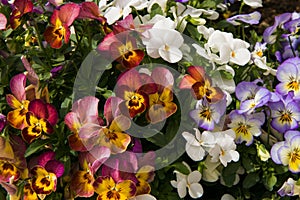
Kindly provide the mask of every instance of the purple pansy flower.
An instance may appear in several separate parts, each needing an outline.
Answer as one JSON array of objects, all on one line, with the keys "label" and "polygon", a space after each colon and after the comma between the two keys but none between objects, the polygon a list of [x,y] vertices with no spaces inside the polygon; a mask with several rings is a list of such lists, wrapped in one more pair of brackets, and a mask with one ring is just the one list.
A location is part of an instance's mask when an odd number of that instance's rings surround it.
[{"label": "purple pansy flower", "polygon": [[275,42],[276,38],[276,36],[272,34],[275,32],[276,32],[277,27],[279,27],[283,25],[285,23],[291,19],[292,13],[285,13],[275,17],[275,20],[274,25],[267,28],[265,30],[263,34],[263,38],[265,42],[269,44],[273,44]]},{"label": "purple pansy flower", "polygon": [[196,122],[198,126],[204,129],[209,130],[213,130],[216,124],[218,124],[220,120],[222,115],[224,115],[226,108],[226,100],[224,97],[223,99],[213,104],[208,103],[207,99],[202,99],[198,101],[196,105],[196,109],[191,111],[190,114],[191,118]]},{"label": "purple pansy flower", "polygon": [[269,105],[270,109],[272,110],[271,115],[272,119],[271,124],[272,127],[281,133],[285,133],[286,131],[298,128],[298,123],[300,120],[300,109],[297,102],[293,100],[293,96],[290,92],[283,100],[283,97],[280,101],[276,102],[270,102]]},{"label": "purple pansy flower", "polygon": [[240,25],[241,23],[239,22],[243,22],[247,24],[258,24],[261,17],[261,14],[257,11],[254,12],[249,14],[244,14],[236,15],[227,19],[227,23],[228,22],[236,26],[236,25]]},{"label": "purple pansy flower", "polygon": [[252,82],[248,82],[244,81],[237,85],[235,94],[237,98],[241,101],[240,108],[237,112],[240,114],[245,113],[249,114],[253,112],[256,108],[261,107],[267,103],[270,100],[271,96],[270,91],[263,87],[256,85],[257,81]]},{"label": "purple pansy flower", "polygon": [[276,90],[279,94],[283,95],[287,95],[290,91],[294,93],[294,99],[300,99],[300,60],[299,56],[294,58],[290,58],[285,61],[278,67],[276,76],[280,83],[276,86]]}]

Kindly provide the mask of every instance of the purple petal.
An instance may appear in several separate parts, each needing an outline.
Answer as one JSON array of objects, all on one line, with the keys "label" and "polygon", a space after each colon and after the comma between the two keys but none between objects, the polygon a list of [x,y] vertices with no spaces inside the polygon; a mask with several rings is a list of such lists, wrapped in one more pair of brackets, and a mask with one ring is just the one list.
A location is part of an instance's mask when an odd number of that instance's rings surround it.
[{"label": "purple petal", "polygon": [[23,74],[18,74],[13,77],[10,82],[10,88],[13,95],[21,102],[24,100],[26,100],[25,85],[26,87],[26,76]]},{"label": "purple petal", "polygon": [[6,125],[7,123],[6,116],[0,113],[0,133]]},{"label": "purple petal", "polygon": [[52,160],[48,162],[47,163],[45,167],[45,169],[49,172],[51,172],[55,174],[57,178],[61,177],[64,173],[64,167],[63,163],[59,162],[61,161],[54,160]]},{"label": "purple petal", "polygon": [[258,24],[261,17],[261,14],[257,11],[254,12],[249,14],[244,14],[236,15],[227,19],[227,22],[232,23],[234,25],[240,25],[240,21],[241,21],[248,24]]},{"label": "purple petal", "polygon": [[55,158],[55,153],[52,151],[49,151],[45,152],[38,157],[38,165],[39,165],[45,168],[46,164],[51,160],[54,160]]},{"label": "purple petal", "polygon": [[76,113],[78,113],[79,118],[82,123],[93,122],[94,122],[96,115],[98,118],[98,105],[99,99],[98,99],[95,97],[91,96],[87,96],[75,102],[72,107],[72,111]]}]

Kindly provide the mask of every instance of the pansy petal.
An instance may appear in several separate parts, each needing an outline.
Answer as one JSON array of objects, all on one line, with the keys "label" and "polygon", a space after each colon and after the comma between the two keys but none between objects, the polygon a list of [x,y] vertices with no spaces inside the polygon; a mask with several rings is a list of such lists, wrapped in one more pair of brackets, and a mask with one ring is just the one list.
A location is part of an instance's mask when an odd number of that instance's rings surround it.
[{"label": "pansy petal", "polygon": [[179,85],[179,88],[182,89],[190,89],[192,88],[192,84],[193,86],[197,81],[190,75],[185,75],[182,79]]},{"label": "pansy petal", "polygon": [[205,155],[205,151],[202,147],[198,146],[194,146],[189,144],[186,144],[186,152],[191,159],[195,161],[199,161],[203,160],[203,159]]},{"label": "pansy petal", "polygon": [[79,129],[80,129],[81,125],[80,121],[79,121],[77,113],[73,112],[69,112],[65,117],[64,121],[65,123],[68,127],[73,133],[78,133]]},{"label": "pansy petal", "polygon": [[194,171],[190,173],[187,178],[188,182],[188,183],[192,184],[193,183],[198,183],[201,179],[202,176],[200,172],[198,171]]},{"label": "pansy petal", "polygon": [[14,110],[9,112],[7,116],[7,120],[11,126],[17,129],[23,130],[22,129],[27,126],[26,116],[27,110],[23,109],[16,109]]},{"label": "pansy petal", "polygon": [[177,47],[169,46],[163,46],[158,49],[158,51],[160,56],[165,60],[171,63],[175,63],[181,60],[183,56],[182,52]]},{"label": "pansy petal", "polygon": [[46,163],[48,164],[45,165],[45,169],[49,172],[51,172],[55,174],[57,178],[61,177],[64,173],[64,164],[57,160],[52,160]]},{"label": "pansy petal", "polygon": [[93,188],[94,179],[93,175],[86,171],[78,171],[74,173],[71,179],[71,183],[70,186],[71,190],[75,192],[75,194],[79,196],[80,197],[89,197],[93,196],[94,192],[94,186]]},{"label": "pansy petal", "polygon": [[129,198],[130,197],[134,196],[136,193],[136,187],[134,183],[135,182],[129,181],[131,180],[128,180],[120,182],[116,185],[116,190],[121,192],[118,193],[125,195],[124,196]]},{"label": "pansy petal", "polygon": [[54,160],[55,158],[55,152],[51,151],[47,151],[43,153],[38,157],[38,165],[39,165],[45,168],[45,167],[48,161],[49,162],[50,160]]},{"label": "pansy petal", "polygon": [[130,128],[131,124],[131,120],[125,116],[121,115],[120,115],[116,117],[112,122],[110,126],[110,130],[122,132],[128,130]]},{"label": "pansy petal", "polygon": [[104,115],[107,121],[107,124],[110,124],[116,116],[120,115],[119,105],[123,100],[121,98],[117,97],[109,97],[106,101],[104,107]]},{"label": "pansy petal", "polygon": [[47,119],[48,117],[47,107],[45,103],[41,100],[40,99],[36,99],[34,100],[29,103],[28,110],[34,114],[37,118],[42,119]]},{"label": "pansy petal", "polygon": [[26,87],[26,77],[23,73],[21,74],[16,75],[11,79],[10,84],[10,88],[13,95],[21,102],[25,100],[26,100],[25,85]]},{"label": "pansy petal", "polygon": [[179,181],[177,185],[177,188],[178,194],[180,198],[184,198],[186,195],[187,194],[186,181]]},{"label": "pansy petal", "polygon": [[189,190],[189,194],[192,198],[197,199],[195,198],[200,198],[203,194],[204,191],[203,190],[202,186],[198,183],[194,183],[190,185]]},{"label": "pansy petal", "polygon": [[0,14],[0,30],[2,30],[6,29],[7,19],[5,15],[1,13]]},{"label": "pansy petal", "polygon": [[47,121],[53,126],[57,123],[58,119],[58,113],[56,109],[53,105],[50,104],[46,104],[47,112],[48,114]]},{"label": "pansy petal", "polygon": [[99,176],[95,181],[93,184],[94,190],[99,194],[103,193],[103,192],[107,191],[108,188],[113,188],[115,187],[115,183],[113,179],[111,177],[107,176]]},{"label": "pansy petal", "polygon": [[51,192],[56,190],[57,178],[55,174],[47,172],[43,167],[37,166],[32,169],[31,172],[34,176],[34,177],[32,180],[32,187],[35,192],[39,194],[50,194]]},{"label": "pansy petal", "polygon": [[62,23],[68,26],[70,26],[77,17],[79,14],[80,10],[80,6],[78,4],[74,3],[67,3],[60,7],[59,10],[56,10],[53,12],[57,11],[59,13],[58,16]]},{"label": "pansy petal", "polygon": [[155,68],[154,68],[151,74],[151,76],[154,82],[159,85],[165,87],[169,87],[174,85],[174,79],[172,74],[168,69],[161,67],[157,67]]}]

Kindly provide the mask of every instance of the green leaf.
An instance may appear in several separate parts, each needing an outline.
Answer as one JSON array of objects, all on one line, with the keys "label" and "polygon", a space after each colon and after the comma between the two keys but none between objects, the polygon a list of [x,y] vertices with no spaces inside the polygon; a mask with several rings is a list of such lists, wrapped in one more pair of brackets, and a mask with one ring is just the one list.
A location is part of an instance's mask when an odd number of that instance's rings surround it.
[{"label": "green leaf", "polygon": [[33,154],[38,152],[44,149],[46,144],[52,143],[51,142],[51,140],[47,139],[43,139],[45,140],[37,140],[31,143],[29,147],[27,148],[24,156],[27,157],[28,157]]},{"label": "green leaf", "polygon": [[187,174],[191,173],[190,172],[186,165],[185,166],[182,162],[178,162],[171,165],[171,167],[173,167],[178,171],[182,173],[187,175]]},{"label": "green leaf", "polygon": [[239,162],[237,163],[229,163],[227,167],[223,169],[222,174],[223,179],[226,185],[226,186],[230,187],[232,186],[234,182],[236,177],[236,173],[239,167],[240,167],[240,163]]},{"label": "green leaf", "polygon": [[252,173],[248,174],[245,178],[243,182],[243,187],[247,189],[251,188],[253,186],[257,183],[259,182],[260,178],[258,173]]},{"label": "green leaf", "polygon": [[152,6],[150,14],[150,18],[152,18],[156,15],[163,15],[163,12],[160,6],[158,6],[160,5],[156,3]]}]

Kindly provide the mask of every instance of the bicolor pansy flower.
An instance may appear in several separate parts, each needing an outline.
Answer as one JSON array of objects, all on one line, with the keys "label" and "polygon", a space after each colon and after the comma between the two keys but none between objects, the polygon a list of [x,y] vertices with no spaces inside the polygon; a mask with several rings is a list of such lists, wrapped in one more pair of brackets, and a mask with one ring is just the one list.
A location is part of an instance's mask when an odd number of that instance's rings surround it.
[{"label": "bicolor pansy flower", "polygon": [[195,110],[190,111],[190,117],[196,122],[198,126],[206,130],[213,130],[218,123],[219,123],[222,116],[225,112],[226,108],[226,102],[225,98],[220,101],[211,105],[206,99],[202,99],[197,102]]},{"label": "bicolor pansy flower", "polygon": [[189,74],[184,76],[179,85],[180,89],[192,89],[193,95],[195,99],[199,100],[205,98],[206,98],[208,102],[213,103],[220,101],[224,96],[224,94],[221,89],[217,87],[213,87],[211,79],[207,76],[205,71],[203,67],[197,66],[189,66],[187,70]]},{"label": "bicolor pansy flower", "polygon": [[281,164],[285,166],[288,166],[289,170],[294,173],[299,173],[300,171],[300,132],[298,131],[291,131],[291,130],[286,132],[284,136],[285,140],[274,144],[272,147],[271,152],[271,157],[273,161],[277,164]]},{"label": "bicolor pansy flower", "polygon": [[264,113],[255,113],[248,115],[244,113],[245,114],[239,114],[235,111],[233,111],[229,116],[231,123],[227,125],[233,130],[235,131],[236,137],[236,141],[238,144],[243,142],[244,141],[245,141],[247,146],[251,145],[253,142],[253,136],[259,136],[261,133],[261,127],[264,123],[265,121],[265,117]]},{"label": "bicolor pansy flower", "polygon": [[118,182],[115,182],[112,177],[106,176],[99,176],[95,181],[93,185],[95,190],[95,191],[98,195],[97,199],[100,200],[127,200],[132,197],[135,196],[136,192],[136,187],[134,183],[130,180],[126,180]]},{"label": "bicolor pansy flower", "polygon": [[136,195],[149,194],[151,190],[151,187],[149,183],[153,181],[154,177],[154,167],[149,165],[148,165],[141,167],[137,172],[135,176],[136,176],[137,180],[136,187],[137,190]]},{"label": "bicolor pansy flower", "polygon": [[120,75],[117,83],[116,90],[116,96],[124,100],[120,105],[121,112],[125,115],[132,118],[144,112],[148,108],[149,104],[149,95],[157,92],[157,85],[153,81],[148,75],[141,75],[136,69],[132,69],[127,71]]},{"label": "bicolor pansy flower", "polygon": [[12,94],[7,94],[6,96],[6,100],[9,106],[15,110],[9,112],[7,115],[7,120],[11,126],[18,129],[22,129],[27,126],[26,117],[26,113],[28,112],[28,108],[29,102],[26,98],[25,88],[26,82],[26,76],[23,74],[18,74],[12,78],[10,82],[10,86]]},{"label": "bicolor pansy flower", "polygon": [[289,130],[298,128],[299,127],[300,115],[300,108],[297,102],[293,100],[293,96],[290,92],[286,97],[277,102],[270,102],[269,105],[270,109],[272,110],[271,115],[272,119],[271,124],[272,127],[281,133],[284,133]]},{"label": "bicolor pansy flower", "polygon": [[244,81],[242,82],[241,82],[237,85],[235,93],[237,98],[241,101],[239,110],[237,112],[241,114],[244,113],[250,114],[250,113],[254,112],[255,109],[263,106],[270,100],[271,96],[271,94],[269,90],[263,87],[257,85],[258,81],[248,82]]},{"label": "bicolor pansy flower", "polygon": [[28,111],[26,114],[26,122],[29,125],[22,130],[22,135],[23,139],[27,142],[30,143],[37,138],[41,137],[41,136],[43,132],[49,134],[53,133],[54,130],[53,127],[57,122],[58,120],[58,114],[54,106],[50,104],[46,103],[39,99],[37,99],[30,102],[28,107]]},{"label": "bicolor pansy flower", "polygon": [[121,67],[121,70],[134,68],[134,67],[138,66],[141,61],[143,60],[144,56],[144,51],[137,48],[137,39],[130,35],[130,32],[127,31],[119,33],[115,34],[116,33],[112,32],[106,35],[103,40],[98,46],[98,50],[105,55],[113,60],[115,60],[120,63]]},{"label": "bicolor pansy flower", "polygon": [[31,171],[32,176],[31,183],[32,188],[36,194],[45,194],[47,195],[56,190],[57,183],[57,179],[63,175],[64,171],[64,165],[59,161],[55,159],[55,153],[52,151],[47,151],[40,155],[37,159],[37,165],[32,168]]},{"label": "bicolor pansy flower", "polygon": [[[65,117],[64,122],[73,133],[68,138],[69,144],[71,148],[76,151],[83,151],[90,150],[94,145],[93,139],[92,135],[97,135],[99,131],[101,123],[103,123],[101,118],[99,118],[98,113],[98,104],[99,100],[95,97],[91,96],[87,96],[83,98],[76,101],[72,106],[72,111],[68,113]],[[86,127],[91,127],[92,125],[95,129],[89,129],[89,134],[84,137],[79,137],[79,133],[81,136],[86,129]]]},{"label": "bicolor pansy flower", "polygon": [[300,99],[300,60],[299,56],[294,58],[290,58],[285,61],[279,66],[278,67],[276,76],[280,83],[276,86],[276,90],[279,94],[283,95],[287,95],[291,90],[294,94],[294,98],[296,99]]},{"label": "bicolor pansy flower", "polygon": [[45,40],[49,43],[52,48],[56,48],[57,49],[61,47],[62,45],[62,40],[66,44],[68,43],[70,38],[71,32],[69,27],[70,27],[79,14],[80,10],[80,6],[74,3],[68,3],[54,10],[50,20],[51,25],[50,26],[46,28],[44,35]]},{"label": "bicolor pansy flower", "polygon": [[149,95],[149,109],[147,114],[148,120],[152,123],[156,123],[160,122],[164,120],[173,114],[177,111],[177,106],[173,101],[173,94],[172,87],[174,83],[174,79],[172,73],[167,69],[160,67],[156,67],[152,72],[151,77],[157,86],[159,90],[155,93]]}]

